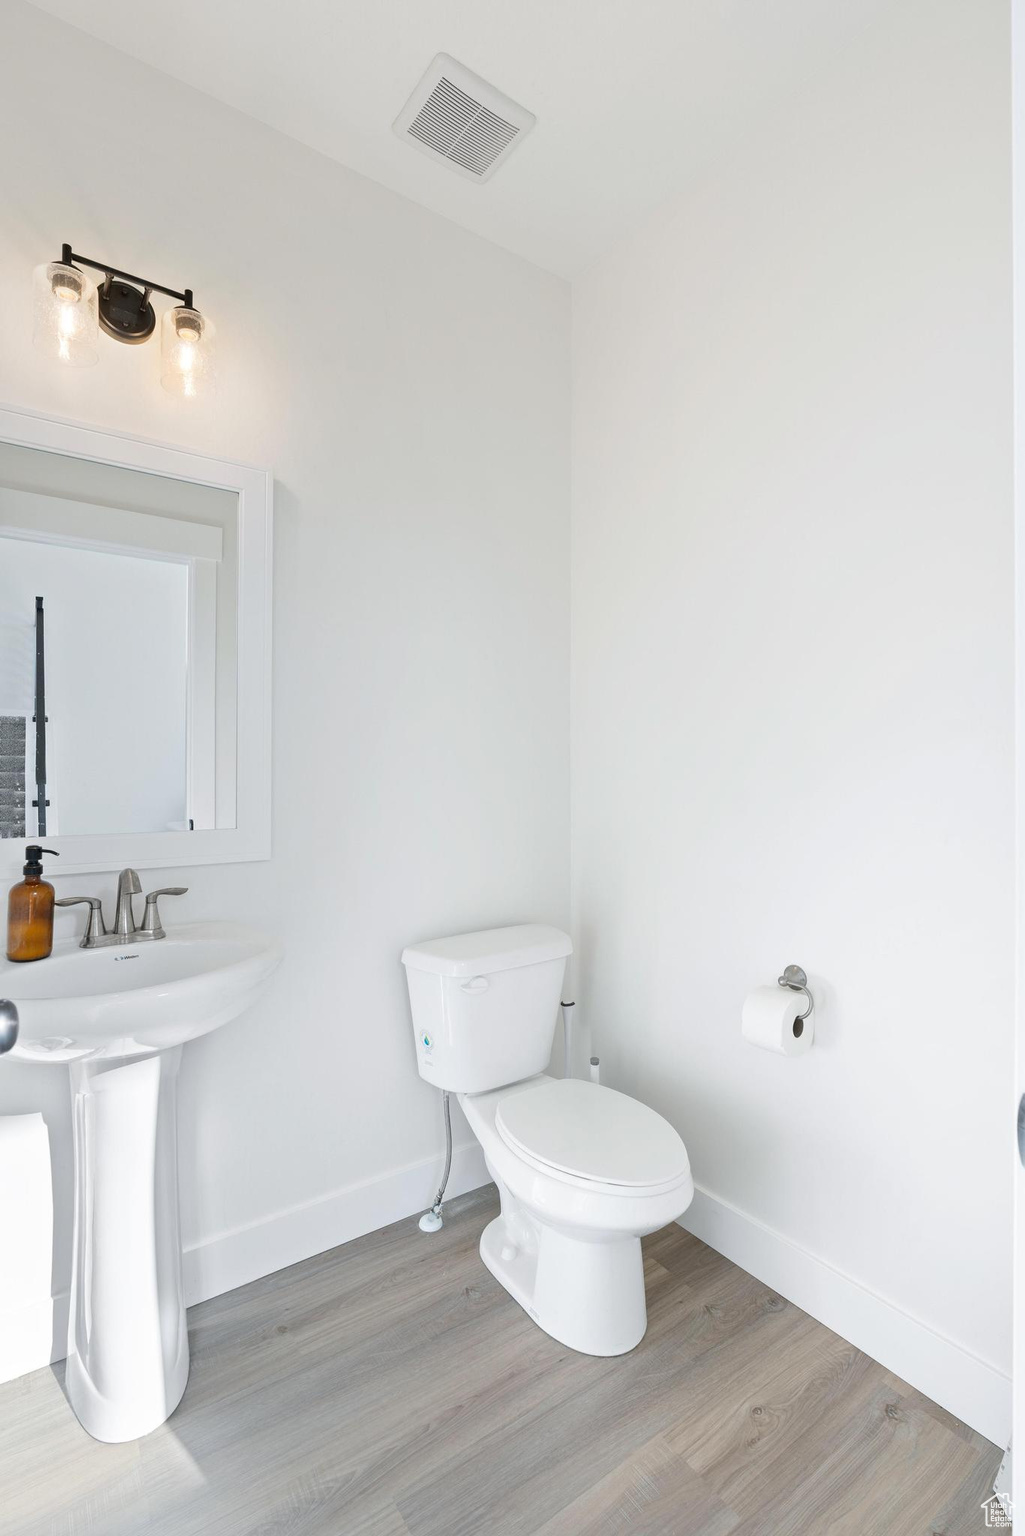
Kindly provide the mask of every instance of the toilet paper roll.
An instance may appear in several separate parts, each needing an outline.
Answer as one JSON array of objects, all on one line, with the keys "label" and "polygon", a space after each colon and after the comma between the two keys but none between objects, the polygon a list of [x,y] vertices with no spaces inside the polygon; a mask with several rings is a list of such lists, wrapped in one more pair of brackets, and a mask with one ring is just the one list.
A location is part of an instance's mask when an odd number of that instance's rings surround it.
[{"label": "toilet paper roll", "polygon": [[756,987],[745,1000],[742,1012],[742,1033],[744,1038],[752,1044],[779,1054],[794,1056],[806,1053],[812,1046],[814,1035],[813,1016],[801,1021],[798,1016],[808,1008],[808,999],[805,993],[774,985]]}]

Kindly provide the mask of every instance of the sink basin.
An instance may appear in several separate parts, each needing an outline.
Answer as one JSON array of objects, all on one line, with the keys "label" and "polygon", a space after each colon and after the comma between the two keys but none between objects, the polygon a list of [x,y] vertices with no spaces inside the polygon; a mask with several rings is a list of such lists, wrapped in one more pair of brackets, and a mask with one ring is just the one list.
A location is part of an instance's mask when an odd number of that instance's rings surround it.
[{"label": "sink basin", "polygon": [[12,999],[19,1010],[20,1030],[11,1058],[63,1063],[88,1058],[126,1058],[149,1054],[180,1045],[233,1019],[255,1000],[282,957],[280,944],[251,929],[228,923],[198,923],[169,929],[165,939],[92,950],[81,949],[75,940],[58,941],[49,960],[24,964],[0,962],[0,996]]},{"label": "sink basin", "polygon": [[166,938],[83,951],[74,941],[59,941],[49,959],[28,964],[0,963],[0,998],[11,998],[18,1010],[20,1033],[6,1060],[68,1065],[72,1097],[75,1161],[73,1254],[66,1383],[69,1399],[84,1428],[96,1439],[113,1443],[136,1439],[156,1428],[175,1410],[188,1382],[189,1357],[183,1288],[177,1165],[176,1086],[183,1045],[237,1017],[258,998],[281,959],[282,945],[254,930],[234,924],[210,922],[170,928]]}]

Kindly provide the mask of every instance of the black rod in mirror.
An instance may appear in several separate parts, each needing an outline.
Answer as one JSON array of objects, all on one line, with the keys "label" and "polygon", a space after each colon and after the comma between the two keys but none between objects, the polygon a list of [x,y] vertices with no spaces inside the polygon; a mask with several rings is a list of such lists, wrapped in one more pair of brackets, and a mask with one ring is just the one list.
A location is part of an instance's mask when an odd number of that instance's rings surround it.
[{"label": "black rod in mirror", "polygon": [[35,768],[36,798],[33,803],[37,810],[37,835],[45,836],[47,832],[47,814],[46,781],[47,777],[46,746],[45,653],[44,614],[44,598],[37,594],[35,601]]}]

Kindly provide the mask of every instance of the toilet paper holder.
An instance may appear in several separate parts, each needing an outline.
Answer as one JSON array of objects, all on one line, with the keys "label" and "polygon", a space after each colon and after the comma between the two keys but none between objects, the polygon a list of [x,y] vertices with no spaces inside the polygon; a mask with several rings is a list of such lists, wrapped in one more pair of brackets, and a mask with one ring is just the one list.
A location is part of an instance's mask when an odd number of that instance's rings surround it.
[{"label": "toilet paper holder", "polygon": [[795,991],[804,992],[808,1000],[808,1005],[804,1012],[796,1017],[802,1021],[809,1017],[814,1007],[814,1001],[808,985],[807,975],[803,968],[795,964],[786,965],[782,975],[776,978],[779,986]]}]

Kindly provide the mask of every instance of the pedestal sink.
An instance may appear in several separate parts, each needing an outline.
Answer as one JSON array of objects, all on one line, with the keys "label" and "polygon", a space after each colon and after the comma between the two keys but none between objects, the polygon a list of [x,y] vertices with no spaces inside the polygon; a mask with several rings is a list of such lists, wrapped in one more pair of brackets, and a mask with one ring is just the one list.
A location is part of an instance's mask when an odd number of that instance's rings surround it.
[{"label": "pedestal sink", "polygon": [[176,1088],[182,1045],[238,1016],[259,997],[282,955],[281,945],[253,930],[230,923],[199,923],[169,928],[165,939],[86,950],[72,940],[57,943],[50,959],[28,964],[0,963],[0,998],[11,998],[18,1012],[18,1034],[9,1059],[70,1066],[75,1162],[73,1261],[66,1383],[69,1399],[84,1428],[99,1441],[122,1442],[150,1433],[174,1411],[186,1387],[189,1359],[183,1290],[177,1171]]}]

